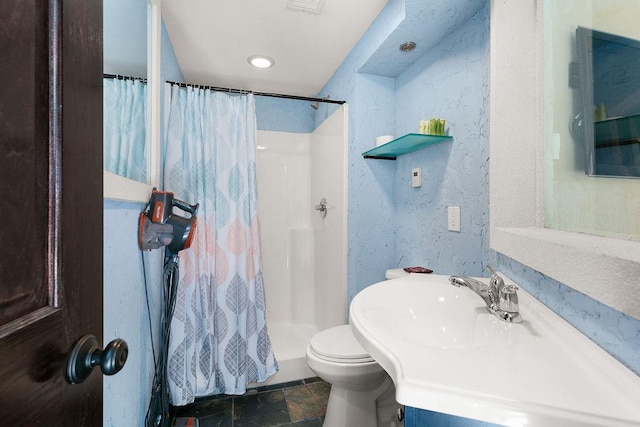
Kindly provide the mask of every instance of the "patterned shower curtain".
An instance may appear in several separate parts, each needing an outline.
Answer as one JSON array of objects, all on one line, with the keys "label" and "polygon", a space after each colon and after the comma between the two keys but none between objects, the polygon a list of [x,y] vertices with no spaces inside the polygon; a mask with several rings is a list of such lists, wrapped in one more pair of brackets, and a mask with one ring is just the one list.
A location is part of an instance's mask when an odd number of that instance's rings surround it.
[{"label": "patterned shower curtain", "polygon": [[103,80],[103,120],[104,124],[103,131],[103,170],[141,182],[147,182],[146,139],[146,84],[138,80],[129,80],[107,78]]},{"label": "patterned shower curtain", "polygon": [[195,397],[217,394],[243,394],[248,383],[264,381],[278,369],[267,332],[257,210],[255,102],[253,95],[236,96],[204,89],[172,85],[164,164],[164,188],[189,203],[200,203],[195,237],[190,249],[180,252],[180,280],[174,317],[171,324],[168,370],[170,395],[174,406],[192,403]]}]

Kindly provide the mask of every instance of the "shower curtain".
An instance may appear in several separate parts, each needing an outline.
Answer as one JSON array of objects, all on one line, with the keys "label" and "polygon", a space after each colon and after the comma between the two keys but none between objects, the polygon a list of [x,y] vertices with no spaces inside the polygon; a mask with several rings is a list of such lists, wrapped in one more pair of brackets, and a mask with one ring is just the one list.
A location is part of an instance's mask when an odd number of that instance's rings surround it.
[{"label": "shower curtain", "polygon": [[180,252],[180,280],[174,317],[171,324],[168,370],[170,395],[174,406],[192,403],[195,397],[217,394],[243,394],[248,383],[264,381],[278,370],[267,332],[261,263],[257,209],[255,104],[253,95],[235,96],[202,88],[171,86],[164,165],[164,187],[178,198],[191,203],[200,203],[194,240],[191,248]]},{"label": "shower curtain", "polygon": [[147,182],[146,139],[146,84],[138,80],[129,80],[106,78],[103,81],[103,120],[104,124],[103,131],[103,166],[103,170],[141,182]]}]

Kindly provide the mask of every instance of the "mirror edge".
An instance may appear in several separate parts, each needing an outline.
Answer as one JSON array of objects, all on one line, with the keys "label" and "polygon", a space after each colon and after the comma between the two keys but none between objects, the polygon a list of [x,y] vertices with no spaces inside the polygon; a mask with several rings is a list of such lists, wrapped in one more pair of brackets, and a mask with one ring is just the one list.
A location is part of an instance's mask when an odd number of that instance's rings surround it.
[{"label": "mirror edge", "polygon": [[147,109],[149,128],[149,181],[152,187],[160,188],[161,136],[160,138],[161,120],[160,106],[161,102],[161,43],[162,31],[161,0],[149,0],[148,26],[148,38],[150,41],[147,51],[148,56],[147,61],[148,67],[147,74],[148,86],[147,101],[149,108]]},{"label": "mirror edge", "polygon": [[112,200],[132,202],[148,202],[153,188],[151,185],[139,182],[105,171],[103,171],[103,198]]}]

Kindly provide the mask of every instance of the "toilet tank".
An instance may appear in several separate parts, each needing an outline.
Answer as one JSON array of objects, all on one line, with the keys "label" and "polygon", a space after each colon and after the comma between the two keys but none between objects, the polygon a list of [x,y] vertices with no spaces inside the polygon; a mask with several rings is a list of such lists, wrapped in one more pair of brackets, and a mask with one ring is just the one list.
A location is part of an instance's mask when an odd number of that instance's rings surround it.
[{"label": "toilet tank", "polygon": [[396,269],[390,269],[386,270],[385,277],[386,280],[390,280],[404,277],[408,276],[409,272],[408,274],[403,268],[398,268]]}]

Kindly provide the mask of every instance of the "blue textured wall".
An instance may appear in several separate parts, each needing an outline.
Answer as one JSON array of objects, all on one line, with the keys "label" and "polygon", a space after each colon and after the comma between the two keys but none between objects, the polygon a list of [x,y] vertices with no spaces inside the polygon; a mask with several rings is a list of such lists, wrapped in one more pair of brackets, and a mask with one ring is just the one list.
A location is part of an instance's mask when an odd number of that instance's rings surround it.
[{"label": "blue textured wall", "polygon": [[[488,2],[458,0],[428,4],[417,2],[390,1],[320,93],[348,101],[350,105],[349,135],[348,292],[349,301],[363,288],[383,279],[385,269],[418,264],[429,266],[437,271],[455,271],[461,274],[480,274],[489,254],[486,235],[488,204],[486,111],[488,104]],[[400,157],[397,162],[362,158],[361,153],[373,147],[377,136],[387,134],[398,136],[417,130],[418,121],[436,116],[449,119],[454,142]],[[389,45],[389,40],[401,37],[417,37],[423,42],[405,63],[405,71],[397,71],[397,44]],[[451,233],[446,231],[446,206],[463,206],[463,233]],[[422,189],[412,189],[407,181],[412,167],[423,167],[424,183]],[[438,35],[430,31],[431,24],[440,28]],[[442,26],[441,21],[449,22],[454,29]],[[455,162],[462,168],[457,171],[450,168]],[[425,32],[433,38],[426,43]],[[424,51],[426,44],[436,46]]]},{"label": "blue textured wall", "polygon": [[347,276],[348,302],[360,291],[371,284],[384,280],[385,270],[394,266],[395,241],[394,237],[395,225],[394,207],[395,199],[394,184],[395,162],[387,160],[363,159],[361,153],[373,147],[377,136],[394,133],[394,79],[364,74],[358,74],[355,79],[353,108],[350,108],[350,122],[355,121],[354,126],[350,126],[348,157],[348,220],[347,231],[348,245]]},{"label": "blue textured wall", "polygon": [[[488,241],[489,215],[488,178],[489,173],[488,152],[489,5],[454,33],[450,35],[396,78],[396,134],[416,132],[419,119],[445,118],[453,141],[439,144],[398,158],[396,162],[395,184],[396,198],[395,262],[397,266],[422,265],[442,274],[453,273],[480,276],[484,274],[489,255]],[[447,206],[461,206],[461,232],[450,232],[447,228]],[[416,167],[422,168],[423,186],[418,188],[411,188],[411,170]]]},{"label": "blue textured wall", "polygon": [[314,114],[315,110],[311,107],[311,102],[305,101],[259,96],[255,96],[256,111],[257,129],[262,130],[288,132],[297,133],[311,133],[314,129]]},{"label": "blue textured wall", "polygon": [[145,255],[148,290],[151,312],[147,312],[146,293],[141,257],[137,239],[138,217],[143,207],[143,203],[129,203],[104,200],[104,206],[104,335],[105,343],[119,336],[129,344],[129,355],[126,365],[119,374],[111,377],[105,377],[104,384],[103,422],[105,426],[137,426],[144,425],[144,417],[149,403],[154,367],[153,353],[151,347],[150,317],[152,323],[157,355],[159,340],[160,314],[162,287],[162,251],[154,251]]},{"label": "blue textured wall", "polygon": [[[385,270],[394,266],[394,232],[395,228],[394,207],[394,188],[395,161],[363,160],[361,153],[373,147],[376,136],[394,133],[395,127],[394,111],[395,97],[394,93],[395,79],[357,72],[404,18],[404,2],[400,0],[391,0],[387,4],[320,93],[336,99],[346,100],[350,105],[348,149],[348,203],[347,238],[348,242],[347,281],[348,300],[350,301],[357,292],[371,284],[384,279]],[[325,108],[317,114],[316,121],[322,120],[329,108]]]}]

